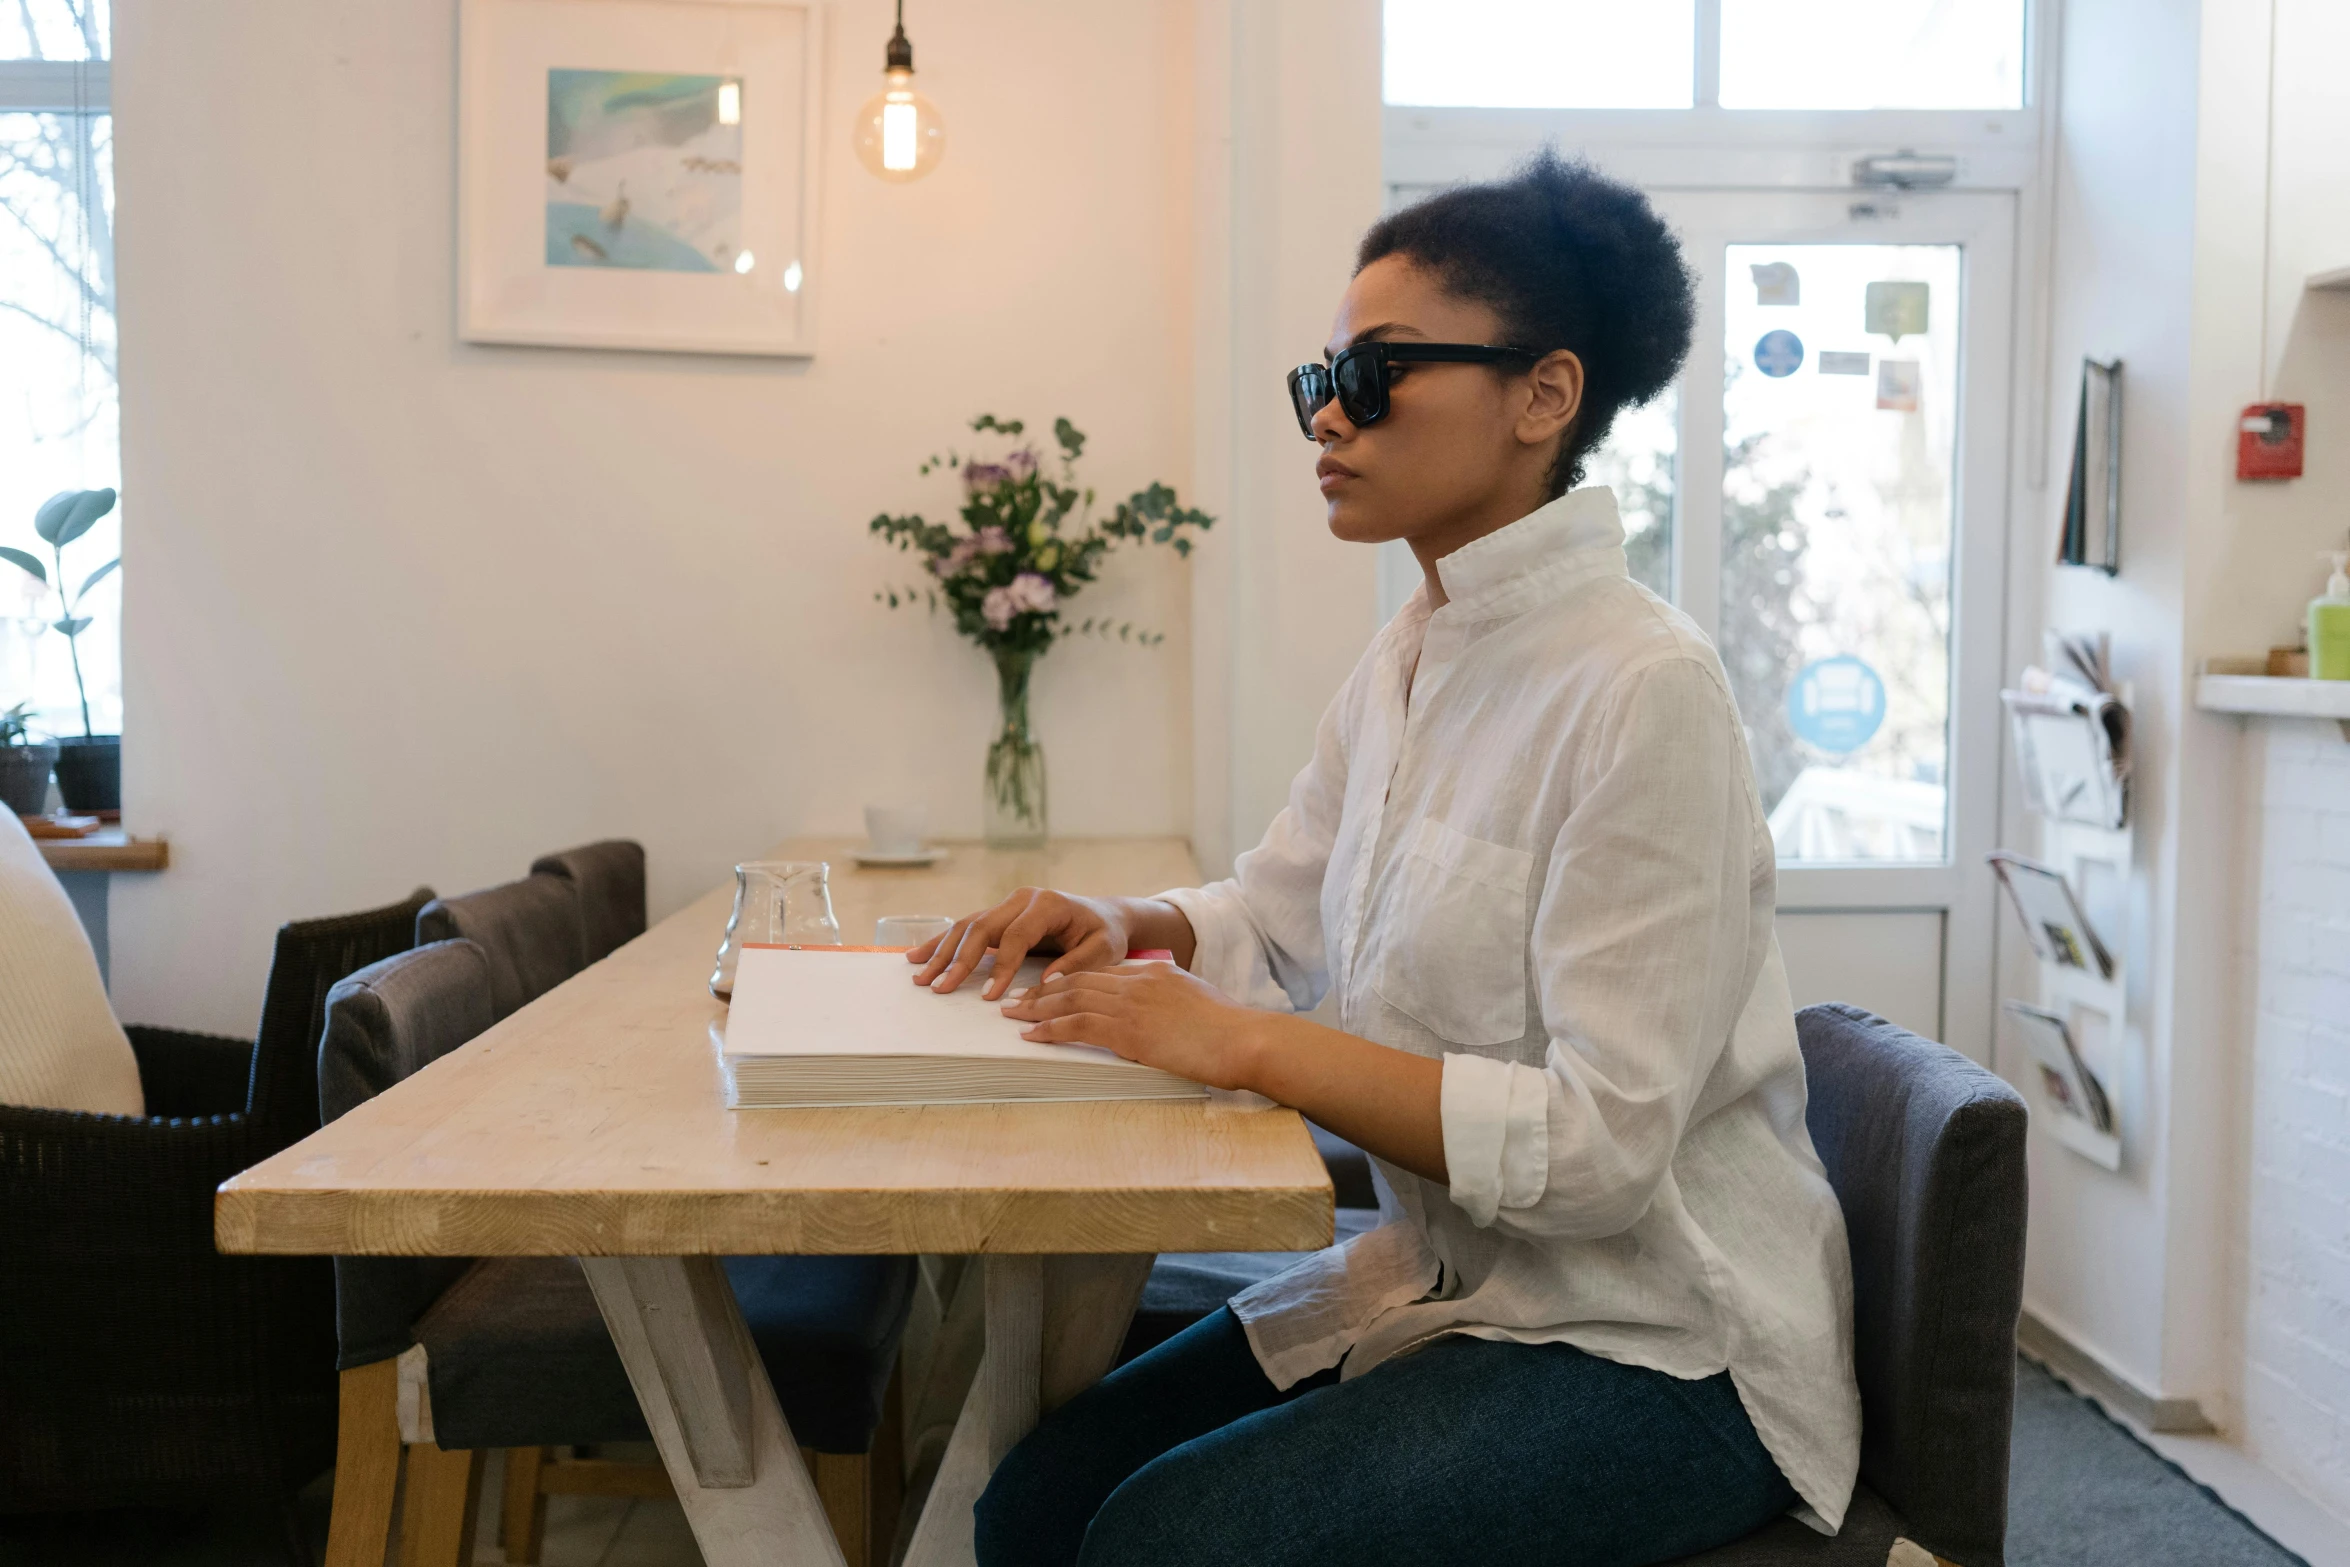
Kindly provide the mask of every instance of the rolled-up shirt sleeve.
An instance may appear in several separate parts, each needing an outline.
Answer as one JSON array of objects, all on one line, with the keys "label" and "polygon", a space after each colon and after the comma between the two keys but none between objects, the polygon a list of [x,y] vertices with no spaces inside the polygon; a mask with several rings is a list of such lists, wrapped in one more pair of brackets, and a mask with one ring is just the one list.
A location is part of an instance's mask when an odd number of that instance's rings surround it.
[{"label": "rolled-up shirt sleeve", "polygon": [[1694,658],[1674,657],[1629,675],[1595,741],[1575,763],[1576,800],[1561,827],[1528,934],[1549,1044],[1541,1066],[1466,1054],[1444,1057],[1441,1114],[1452,1200],[1475,1222],[1542,1236],[1593,1238],[1621,1232],[1646,1212],[1664,1182],[1697,1098],[1730,1036],[1768,947],[1770,877],[1756,878],[1757,814],[1737,749],[1745,744],[1732,703],[1713,670]]},{"label": "rolled-up shirt sleeve", "polygon": [[1347,764],[1341,719],[1358,686],[1351,680],[1326,710],[1318,726],[1314,754],[1293,781],[1287,805],[1273,820],[1259,845],[1237,857],[1233,877],[1203,887],[1170,889],[1156,895],[1180,909],[1192,927],[1196,945],[1190,970],[1247,1006],[1276,1011],[1312,1011],[1330,986],[1320,904],[1321,892],[1345,799]]}]

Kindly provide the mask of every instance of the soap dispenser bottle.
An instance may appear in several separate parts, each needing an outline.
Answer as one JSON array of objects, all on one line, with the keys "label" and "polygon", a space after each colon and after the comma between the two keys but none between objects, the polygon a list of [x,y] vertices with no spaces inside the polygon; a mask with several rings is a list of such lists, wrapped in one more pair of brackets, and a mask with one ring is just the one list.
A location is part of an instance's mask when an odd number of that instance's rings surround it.
[{"label": "soap dispenser bottle", "polygon": [[2310,677],[2322,679],[2350,680],[2350,551],[2323,552],[2320,557],[2331,561],[2332,569],[2324,594],[2310,601],[2307,614],[2307,631]]}]

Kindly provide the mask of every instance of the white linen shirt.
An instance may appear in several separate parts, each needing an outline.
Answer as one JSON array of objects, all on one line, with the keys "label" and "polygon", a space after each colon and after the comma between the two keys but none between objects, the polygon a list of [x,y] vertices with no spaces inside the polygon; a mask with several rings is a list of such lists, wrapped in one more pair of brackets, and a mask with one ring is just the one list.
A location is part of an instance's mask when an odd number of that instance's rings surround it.
[{"label": "white linen shirt", "polygon": [[1348,1379],[1442,1333],[1574,1347],[1690,1380],[1728,1370],[1758,1435],[1803,1503],[1797,1515],[1827,1533],[1840,1526],[1857,1470],[1861,1410],[1853,1371],[1850,1266],[1842,1214],[1806,1131],[1804,1074],[1774,923],[1775,861],[1736,710],[1715,652],[1686,617],[1629,579],[1613,494],[1598,486],[1578,489],[1437,563],[1450,602],[1431,613],[1424,587],[1378,635],[1320,722],[1314,754],[1259,847],[1240,856],[1231,880],[1162,894],[1186,914],[1197,940],[1193,971],[1248,1005],[1307,1012],[1333,989],[1344,1031],[1442,1062],[1441,1119],[1450,1189],[1379,1159],[1382,1226],[1312,1257],[1232,1301],[1261,1366],[1279,1388],[1337,1364]]}]

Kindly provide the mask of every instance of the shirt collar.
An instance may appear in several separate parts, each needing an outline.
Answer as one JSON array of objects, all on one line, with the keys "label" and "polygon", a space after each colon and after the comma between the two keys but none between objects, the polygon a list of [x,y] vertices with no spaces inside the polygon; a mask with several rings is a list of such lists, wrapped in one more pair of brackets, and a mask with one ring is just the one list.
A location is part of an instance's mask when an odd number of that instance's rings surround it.
[{"label": "shirt collar", "polygon": [[1519,520],[1471,542],[1437,561],[1437,569],[1450,602],[1435,612],[1435,618],[1456,624],[1516,614],[1594,576],[1627,574],[1623,531],[1612,491],[1604,485],[1586,485],[1554,499]]}]

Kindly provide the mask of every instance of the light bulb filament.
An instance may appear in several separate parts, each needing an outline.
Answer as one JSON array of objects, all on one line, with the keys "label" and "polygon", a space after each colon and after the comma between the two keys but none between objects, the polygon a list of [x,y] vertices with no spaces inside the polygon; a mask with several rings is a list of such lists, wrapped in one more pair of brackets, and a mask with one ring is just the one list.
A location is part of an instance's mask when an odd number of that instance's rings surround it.
[{"label": "light bulb filament", "polygon": [[882,161],[884,168],[893,171],[913,170],[917,162],[917,108],[911,101],[889,101],[884,104],[882,113],[883,133]]}]

